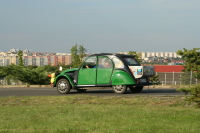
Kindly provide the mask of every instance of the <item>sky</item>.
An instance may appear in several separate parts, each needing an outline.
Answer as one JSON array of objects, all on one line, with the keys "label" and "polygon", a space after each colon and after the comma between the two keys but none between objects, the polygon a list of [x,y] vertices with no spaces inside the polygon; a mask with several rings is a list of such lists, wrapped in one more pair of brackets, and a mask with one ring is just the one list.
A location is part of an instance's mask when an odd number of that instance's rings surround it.
[{"label": "sky", "polygon": [[106,53],[126,52],[130,51],[143,52],[176,52],[185,48],[187,49],[200,48],[200,0],[0,0],[0,51],[5,52],[13,48],[19,49],[20,50],[29,49],[33,52],[53,52],[70,53],[70,49],[76,44],[81,45],[87,50],[87,53],[97,53],[101,52]]}]

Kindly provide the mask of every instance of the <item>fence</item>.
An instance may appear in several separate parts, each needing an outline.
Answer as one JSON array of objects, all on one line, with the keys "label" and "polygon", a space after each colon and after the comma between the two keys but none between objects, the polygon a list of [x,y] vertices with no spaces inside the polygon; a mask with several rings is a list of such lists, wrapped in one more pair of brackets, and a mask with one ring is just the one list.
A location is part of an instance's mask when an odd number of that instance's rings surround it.
[{"label": "fence", "polygon": [[157,76],[158,74],[159,81],[160,81],[162,85],[181,85],[185,84],[188,85],[192,84],[196,84],[200,83],[200,81],[196,78],[195,77],[195,73],[191,72],[177,73],[173,72],[171,73],[156,73]]},{"label": "fence", "polygon": [[[196,79],[195,77],[195,73],[188,72],[184,73],[178,73],[172,72],[174,73],[156,73],[157,76],[158,74],[159,81],[160,81],[162,85],[184,85],[184,84],[188,85],[192,84],[196,84],[200,83],[200,80]],[[13,82],[9,83],[5,81],[7,80],[3,79],[0,79],[0,85],[11,85],[9,84],[14,85],[23,85],[23,83],[19,82]]]}]

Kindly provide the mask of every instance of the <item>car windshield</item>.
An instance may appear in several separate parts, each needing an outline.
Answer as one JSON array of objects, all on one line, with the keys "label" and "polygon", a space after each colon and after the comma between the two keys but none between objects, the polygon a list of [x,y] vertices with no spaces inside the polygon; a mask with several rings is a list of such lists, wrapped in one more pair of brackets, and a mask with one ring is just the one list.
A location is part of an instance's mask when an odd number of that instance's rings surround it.
[{"label": "car windshield", "polygon": [[139,63],[136,59],[127,57],[125,58],[124,58],[128,65],[139,65]]}]

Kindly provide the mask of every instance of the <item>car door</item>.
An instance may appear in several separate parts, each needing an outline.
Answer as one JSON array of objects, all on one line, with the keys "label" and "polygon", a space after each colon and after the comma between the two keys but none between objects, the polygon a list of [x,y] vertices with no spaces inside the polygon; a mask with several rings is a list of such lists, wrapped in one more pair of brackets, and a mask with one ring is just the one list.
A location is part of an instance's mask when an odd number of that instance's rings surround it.
[{"label": "car door", "polygon": [[111,77],[113,70],[113,64],[111,60],[107,57],[103,56],[99,56],[98,59],[97,73],[97,77],[96,84],[109,84],[110,82]]},{"label": "car door", "polygon": [[78,85],[95,85],[96,83],[96,71],[97,73],[96,69],[97,69],[96,67],[97,57],[95,56],[91,57],[90,57],[87,59],[86,60],[82,66],[79,70],[78,75]]}]

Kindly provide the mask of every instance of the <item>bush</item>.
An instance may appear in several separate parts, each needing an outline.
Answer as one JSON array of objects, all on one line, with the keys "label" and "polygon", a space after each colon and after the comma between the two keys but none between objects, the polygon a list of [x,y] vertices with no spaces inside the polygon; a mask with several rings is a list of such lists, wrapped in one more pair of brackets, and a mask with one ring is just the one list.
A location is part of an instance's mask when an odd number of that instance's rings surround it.
[{"label": "bush", "polygon": [[179,88],[178,91],[185,92],[183,93],[188,94],[188,92],[191,96],[185,100],[188,100],[194,102],[198,103],[197,104],[197,108],[198,106],[200,109],[200,84],[199,84],[195,86],[194,86]]},{"label": "bush", "polygon": [[50,84],[50,79],[47,75],[50,73],[54,72],[59,69],[58,68],[53,66],[48,65],[44,66],[22,66],[11,64],[13,65],[5,66],[0,66],[0,78],[4,78],[6,79],[8,84],[9,84],[13,83],[10,81],[15,81],[15,84],[18,81],[22,81],[20,82],[25,83],[31,85],[46,85]]},{"label": "bush", "polygon": [[151,77],[150,76],[150,81],[151,81],[153,85],[160,85],[161,83],[159,80],[159,75],[155,75]]},{"label": "bush", "polygon": [[[181,83],[187,85],[195,83],[195,78],[196,80],[195,73],[191,73],[191,71],[188,71],[181,74]],[[192,76],[192,77],[191,78],[191,76]]]}]

